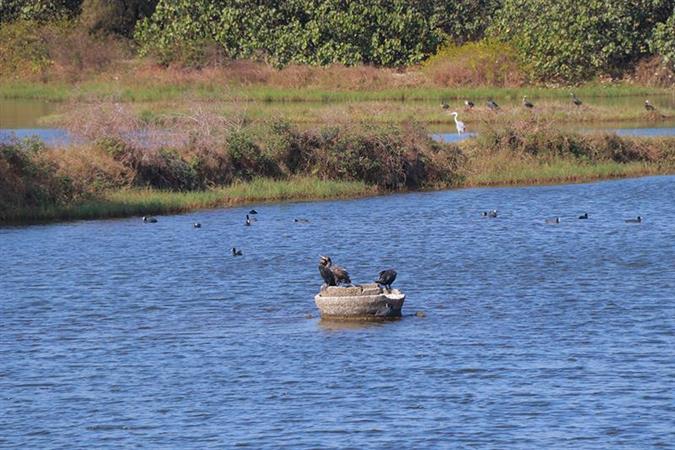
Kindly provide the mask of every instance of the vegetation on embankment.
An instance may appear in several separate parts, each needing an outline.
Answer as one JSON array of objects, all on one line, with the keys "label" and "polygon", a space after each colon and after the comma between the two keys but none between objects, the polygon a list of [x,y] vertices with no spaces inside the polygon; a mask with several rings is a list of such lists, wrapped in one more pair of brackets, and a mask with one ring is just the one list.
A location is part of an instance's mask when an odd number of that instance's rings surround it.
[{"label": "vegetation on embankment", "polygon": [[485,185],[571,182],[614,177],[675,172],[675,139],[628,139],[606,134],[582,135],[558,130],[552,123],[535,119],[514,122],[459,144],[441,144],[432,140],[423,128],[413,123],[401,126],[357,125],[345,122],[303,131],[286,122],[276,121],[265,124],[249,124],[198,111],[190,116],[175,117],[161,124],[150,124],[111,106],[110,110],[100,109],[96,120],[72,124],[71,130],[85,137],[95,137],[90,144],[75,148],[49,150],[33,140],[0,145],[0,219],[2,223],[168,213],[248,202],[354,197],[385,192]]}]

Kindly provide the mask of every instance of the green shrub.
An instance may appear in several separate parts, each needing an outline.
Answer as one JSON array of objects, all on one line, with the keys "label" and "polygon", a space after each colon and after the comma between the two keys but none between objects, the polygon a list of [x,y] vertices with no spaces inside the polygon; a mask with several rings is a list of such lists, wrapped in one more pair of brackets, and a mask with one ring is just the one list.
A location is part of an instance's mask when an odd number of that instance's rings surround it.
[{"label": "green shrub", "polygon": [[0,23],[5,22],[11,22],[17,20],[22,20],[44,22],[73,18],[79,13],[82,0],[0,0]]},{"label": "green shrub", "polygon": [[151,16],[157,4],[157,0],[82,0],[82,12],[80,16],[80,20],[88,31],[93,33],[116,34],[131,37],[137,21],[143,18]]},{"label": "green shrub", "polygon": [[659,24],[654,28],[653,37],[651,43],[653,51],[661,56],[664,62],[673,70],[675,70],[675,6],[671,15],[667,21]]},{"label": "green shrub", "polygon": [[403,0],[372,0],[361,2],[298,0],[286,2],[261,1],[252,3],[244,0],[183,0],[177,1],[161,0],[151,18],[143,20],[138,26],[136,36],[142,47],[143,52],[158,55],[161,61],[168,62],[183,54],[198,55],[205,44],[214,43],[221,47],[225,54],[233,58],[244,58],[262,55],[276,64],[298,63],[321,64],[340,63],[348,65],[367,63],[388,66],[400,66],[421,61],[436,49],[443,39],[443,33],[435,25],[435,18],[425,13],[434,2],[426,1],[412,4]]},{"label": "green shrub", "polygon": [[530,70],[536,78],[543,80],[577,81],[587,79],[601,72],[611,73],[627,66],[638,58],[649,53],[648,40],[655,25],[666,20],[672,12],[672,0],[591,0],[584,2],[573,0],[504,0],[503,8],[499,12],[493,25],[493,33],[516,47]]},{"label": "green shrub", "polygon": [[4,213],[20,206],[37,206],[49,204],[64,204],[74,197],[73,185],[67,177],[61,176],[57,173],[57,166],[48,159],[43,157],[45,150],[40,142],[30,139],[0,144],[0,219],[4,218]]}]

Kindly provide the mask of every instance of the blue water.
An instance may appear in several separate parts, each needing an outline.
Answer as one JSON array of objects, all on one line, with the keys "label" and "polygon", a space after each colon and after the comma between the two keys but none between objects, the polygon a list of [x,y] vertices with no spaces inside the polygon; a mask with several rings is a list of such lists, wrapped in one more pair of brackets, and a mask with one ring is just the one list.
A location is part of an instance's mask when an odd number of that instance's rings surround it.
[{"label": "blue water", "polygon": [[[256,205],[259,221],[244,228],[246,207],[158,217],[158,224],[143,224],[140,218],[0,228],[0,448],[114,449],[121,448],[554,448],[558,449],[673,448],[675,426],[675,177],[656,177],[589,184],[520,188],[472,189],[388,196],[350,201]],[[352,326],[320,322],[312,299],[321,282],[317,268],[320,253],[347,267],[355,282],[371,281],[382,268],[395,267],[399,273],[395,286],[407,294],[403,319],[393,323]],[[498,219],[482,219],[479,212],[496,208]],[[626,224],[623,220],[639,215],[646,219],[641,225]],[[544,219],[560,215],[560,225],[545,225]],[[241,247],[244,257],[231,257],[231,246]],[[588,211],[590,220],[577,220],[575,216]],[[292,222],[299,217],[310,219],[309,225]],[[424,310],[426,318],[411,315]],[[193,230],[193,220],[204,226]]]}]

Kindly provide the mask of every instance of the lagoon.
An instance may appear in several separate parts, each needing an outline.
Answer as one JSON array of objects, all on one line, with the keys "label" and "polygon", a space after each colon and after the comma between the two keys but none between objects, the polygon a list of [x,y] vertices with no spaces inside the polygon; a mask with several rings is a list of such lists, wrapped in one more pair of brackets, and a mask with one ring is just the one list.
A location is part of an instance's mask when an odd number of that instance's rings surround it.
[{"label": "lagoon", "polygon": [[[242,223],[249,206],[158,217],[158,224],[143,224],[139,218],[0,228],[0,409],[0,448],[219,448],[228,447],[277,448],[385,447],[566,448],[667,447],[674,440],[675,353],[675,246],[675,177],[665,176],[586,184],[517,188],[464,189],[327,202],[255,205],[259,220],[249,228]],[[395,323],[351,326],[321,322],[312,301],[321,281],[316,266],[320,253],[347,267],[355,282],[369,282],[382,268],[395,267],[399,273],[395,286],[407,293],[403,319]],[[480,218],[481,211],[499,209],[499,219]],[[642,225],[625,224],[624,218],[645,216]],[[560,215],[560,225],[545,225],[544,219]],[[244,257],[232,258],[232,246],[243,249]],[[575,216],[588,211],[590,220],[577,220]],[[293,222],[298,217],[310,219],[308,225]],[[411,316],[424,310],[426,318]]]}]

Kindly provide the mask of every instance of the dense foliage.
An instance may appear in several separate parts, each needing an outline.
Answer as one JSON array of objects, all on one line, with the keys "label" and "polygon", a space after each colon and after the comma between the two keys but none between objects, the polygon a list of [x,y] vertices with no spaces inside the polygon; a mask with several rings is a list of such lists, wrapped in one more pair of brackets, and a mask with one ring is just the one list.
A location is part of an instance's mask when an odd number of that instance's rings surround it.
[{"label": "dense foliage", "polygon": [[26,20],[43,22],[62,19],[76,16],[79,12],[82,0],[0,0],[0,23],[18,20]]},{"label": "dense foliage", "polygon": [[670,65],[671,69],[675,70],[675,5],[674,7],[671,16],[666,22],[659,24],[655,27],[652,42],[652,48],[654,52],[662,56],[665,62]]},{"label": "dense foliage", "polygon": [[[71,22],[71,26],[95,36],[135,37],[142,55],[156,56],[162,64],[176,63],[198,67],[210,62],[231,59],[264,60],[278,66],[297,64],[327,65],[337,63],[348,65],[368,64],[377,66],[398,67],[419,63],[431,56],[450,52],[452,57],[436,67],[447,70],[447,83],[469,78],[476,70],[483,72],[490,61],[475,59],[471,69],[456,66],[470,60],[473,50],[505,49],[500,58],[500,65],[506,64],[509,75],[500,77],[505,83],[517,84],[526,79],[577,82],[602,74],[619,75],[631,70],[639,59],[654,55],[675,70],[675,0],[478,0],[455,1],[439,0],[288,0],[281,2],[277,0],[0,0],[0,22],[59,23]],[[486,36],[502,41],[503,45],[479,46],[458,50],[462,45],[482,42]],[[15,40],[1,43],[5,48],[29,41],[34,48],[32,37],[16,36]],[[4,34],[36,33],[30,24]],[[520,63],[516,74],[509,66]]]},{"label": "dense foliage", "polygon": [[573,81],[587,79],[601,72],[611,73],[615,70],[625,68],[636,59],[649,53],[649,43],[654,26],[666,20],[672,12],[674,0],[590,0],[583,2],[572,0],[505,0],[494,25],[494,33],[515,46],[519,51],[535,76],[540,79],[551,79]]}]

